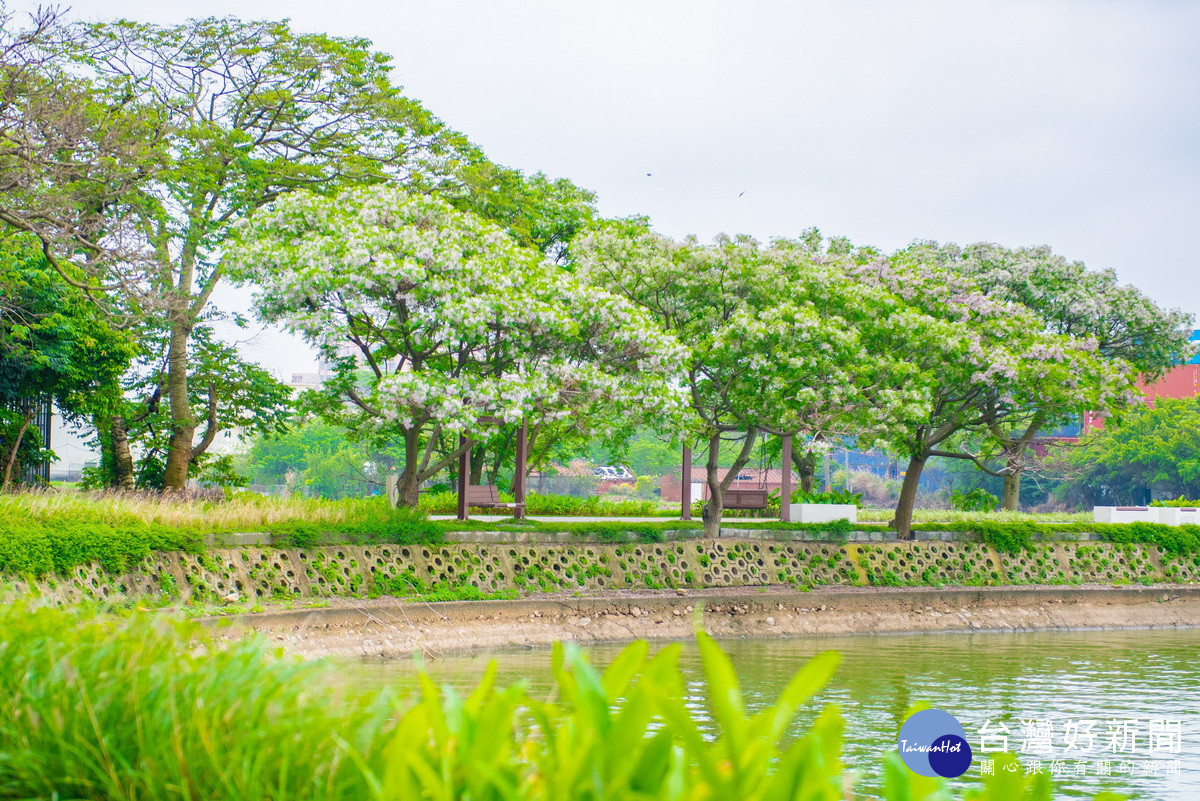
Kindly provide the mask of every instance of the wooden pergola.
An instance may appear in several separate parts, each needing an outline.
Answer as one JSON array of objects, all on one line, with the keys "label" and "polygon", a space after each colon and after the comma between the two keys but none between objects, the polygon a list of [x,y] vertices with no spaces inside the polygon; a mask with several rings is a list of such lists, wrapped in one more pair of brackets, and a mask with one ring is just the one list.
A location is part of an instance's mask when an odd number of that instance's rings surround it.
[{"label": "wooden pergola", "polygon": [[[790,501],[792,490],[791,460],[792,456],[792,435],[785,435],[781,437],[782,443],[782,461],[780,499],[781,503],[780,520],[784,522],[791,522]],[[681,475],[681,520],[692,520],[691,508],[692,504],[691,491],[692,449],[689,445],[685,445],[682,452],[683,462],[683,467]]]}]

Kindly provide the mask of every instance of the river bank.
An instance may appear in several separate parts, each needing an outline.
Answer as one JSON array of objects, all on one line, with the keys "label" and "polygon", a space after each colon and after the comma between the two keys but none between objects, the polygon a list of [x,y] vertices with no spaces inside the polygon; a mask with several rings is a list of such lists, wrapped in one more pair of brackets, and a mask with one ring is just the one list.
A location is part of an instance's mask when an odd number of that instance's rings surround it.
[{"label": "river bank", "polygon": [[803,593],[784,587],[710,589],[701,591],[630,591],[575,597],[562,594],[516,600],[402,603],[392,599],[359,600],[333,599],[328,607],[317,609],[272,609],[259,613],[207,620],[224,637],[238,637],[256,631],[289,652],[305,657],[397,658],[419,653],[427,657],[517,647],[542,647],[559,640],[587,643],[640,639],[673,640],[690,638],[697,622],[717,637],[757,637],[946,632],[1028,631],[1061,629],[1200,627],[1200,588],[1159,585],[1143,587],[1081,586],[1039,586],[963,588],[825,588]]}]

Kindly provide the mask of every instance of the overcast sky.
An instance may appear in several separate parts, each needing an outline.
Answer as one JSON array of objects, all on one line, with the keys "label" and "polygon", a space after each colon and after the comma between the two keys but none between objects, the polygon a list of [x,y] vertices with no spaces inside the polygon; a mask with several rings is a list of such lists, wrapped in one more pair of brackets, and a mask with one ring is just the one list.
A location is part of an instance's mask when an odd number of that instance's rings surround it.
[{"label": "overcast sky", "polygon": [[[493,160],[530,172],[540,170],[597,191],[603,215],[646,214],[667,235],[749,233],[764,239],[813,227],[890,250],[916,239],[1050,245],[1065,256],[1116,271],[1162,304],[1200,313],[1200,277],[1192,239],[1200,225],[1200,3],[1185,0],[1075,1],[744,0],[736,2],[442,0],[379,2],[332,0],[81,0],[71,5],[75,17],[177,23],[190,16],[234,14],[246,18],[291,18],[296,29],[367,37],[395,59],[395,81],[442,119],[480,144]],[[284,372],[311,368],[311,358],[281,337],[267,335],[249,353]],[[10,9],[30,8],[37,3],[9,0]]]}]

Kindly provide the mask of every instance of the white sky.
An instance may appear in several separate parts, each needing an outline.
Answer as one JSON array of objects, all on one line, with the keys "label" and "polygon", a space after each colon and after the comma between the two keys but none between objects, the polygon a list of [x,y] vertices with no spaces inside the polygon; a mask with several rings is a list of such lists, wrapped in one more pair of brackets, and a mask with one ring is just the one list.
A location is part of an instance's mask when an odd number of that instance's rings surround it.
[{"label": "white sky", "polygon": [[[177,23],[190,16],[234,14],[246,18],[291,18],[296,30],[367,36],[395,59],[395,80],[442,119],[480,144],[493,160],[531,172],[541,170],[597,191],[603,215],[648,214],[663,233],[793,235],[808,226],[891,250],[916,239],[1050,245],[1069,258],[1113,269],[1163,304],[1200,313],[1200,283],[1193,241],[1200,213],[1200,3],[1168,0],[1006,0],[995,2],[912,0],[745,0],[734,2],[634,0],[429,0],[422,2],[223,0],[81,0],[72,5],[73,16]],[[313,369],[304,347],[269,332],[248,348],[250,356],[283,371]],[[224,302],[243,306],[245,294],[229,294]],[[10,9],[23,10],[37,3],[10,0]]]}]

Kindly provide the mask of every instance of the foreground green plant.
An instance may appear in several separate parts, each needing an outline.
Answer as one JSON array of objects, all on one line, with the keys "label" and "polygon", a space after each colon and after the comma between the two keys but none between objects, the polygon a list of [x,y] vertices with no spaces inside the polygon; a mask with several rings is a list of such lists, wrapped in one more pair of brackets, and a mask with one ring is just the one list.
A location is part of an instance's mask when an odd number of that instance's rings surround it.
[{"label": "foreground green plant", "polygon": [[[702,723],[691,706],[676,643],[652,655],[646,641],[632,643],[601,673],[574,646],[558,644],[551,657],[556,689],[549,700],[532,697],[522,684],[498,687],[494,663],[470,695],[439,688],[423,673],[410,693],[357,691],[332,678],[336,665],[288,660],[256,638],[222,642],[197,625],[150,613],[115,619],[83,610],[12,608],[0,612],[0,798],[177,799],[219,798],[228,801],[313,799],[474,799],[478,801],[668,800],[831,801],[853,797],[841,765],[842,722],[836,707],[827,707],[805,733],[792,732],[795,715],[831,678],[839,657],[830,651],[806,663],[772,705],[752,715],[745,706],[731,662],[710,636],[698,634],[712,724]],[[886,770],[886,799],[951,799],[943,781],[915,776],[892,758]],[[983,801],[1049,800],[1048,783],[999,777],[966,797]]]}]

